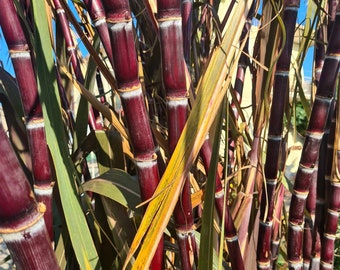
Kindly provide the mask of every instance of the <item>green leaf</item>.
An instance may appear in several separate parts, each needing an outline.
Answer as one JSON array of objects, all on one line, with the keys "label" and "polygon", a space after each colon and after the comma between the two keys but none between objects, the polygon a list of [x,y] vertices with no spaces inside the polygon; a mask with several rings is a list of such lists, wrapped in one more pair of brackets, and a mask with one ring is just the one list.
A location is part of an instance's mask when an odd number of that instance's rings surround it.
[{"label": "green leaf", "polygon": [[50,41],[46,12],[45,1],[40,0],[32,2],[35,21],[35,26],[37,73],[40,98],[42,103],[45,122],[46,136],[47,142],[51,152],[56,172],[61,201],[72,245],[81,269],[99,269],[101,268],[97,253],[82,209],[78,199],[78,194],[76,190],[75,182],[79,181],[76,171],[69,156],[66,136],[65,136],[61,113],[60,101],[55,76],[55,70]]},{"label": "green leaf", "polygon": [[220,107],[217,128],[215,135],[209,171],[208,173],[207,186],[205,194],[201,233],[200,253],[206,256],[199,256],[198,270],[202,270],[213,269],[214,239],[213,240],[214,226],[214,221],[215,199],[215,189],[216,183],[215,179],[217,170],[219,155],[220,138],[221,134],[223,117],[222,110]]},{"label": "green leaf", "polygon": [[107,197],[134,211],[140,211],[140,208],[135,207],[141,203],[139,187],[138,182],[129,175],[129,174],[122,170],[116,169],[111,169],[111,170],[92,180],[85,182],[82,186],[84,191],[90,191]]},{"label": "green leaf", "polygon": [[247,0],[238,2],[233,10],[228,24],[229,30],[224,37],[220,47],[217,47],[212,54],[208,68],[198,84],[198,95],[185,127],[161,180],[156,190],[153,198],[149,203],[148,207],[131,246],[128,261],[138,249],[140,246],[140,251],[134,264],[133,269],[148,269],[157,246],[156,244],[160,239],[167,225],[178,198],[182,184],[192,164],[197,156],[217,113],[217,109],[222,101],[231,81],[231,76],[228,76],[236,66],[237,60],[236,48],[238,43],[242,28],[237,26],[243,25],[245,21],[245,17],[249,10],[251,2]]},{"label": "green leaf", "polygon": [[[211,268],[206,268],[209,269],[215,270],[220,269],[218,266],[219,260],[218,256],[215,250],[213,250],[212,253],[212,261]],[[203,241],[202,236],[198,231],[194,230],[195,239],[197,244],[201,245],[201,243],[204,243],[204,239]],[[229,270],[230,268],[226,265],[225,261],[223,261],[223,269]],[[202,257],[204,256],[199,256]]]},{"label": "green leaf", "polygon": [[20,93],[16,82],[14,78],[2,68],[0,68],[0,94],[5,96],[9,101],[15,111],[19,117],[23,117],[24,113],[23,114],[23,109],[21,101]]}]

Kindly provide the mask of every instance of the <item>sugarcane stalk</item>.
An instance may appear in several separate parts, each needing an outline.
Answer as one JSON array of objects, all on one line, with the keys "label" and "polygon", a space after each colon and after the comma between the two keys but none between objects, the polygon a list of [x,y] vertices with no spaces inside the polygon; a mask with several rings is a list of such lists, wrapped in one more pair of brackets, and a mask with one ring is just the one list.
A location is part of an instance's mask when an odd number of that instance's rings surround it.
[{"label": "sugarcane stalk", "polygon": [[263,183],[260,213],[259,237],[257,251],[257,257],[258,269],[271,269],[271,259],[270,243],[272,235],[273,213],[275,202],[275,192],[278,179],[280,150],[282,146],[283,121],[284,111],[284,101],[288,95],[289,85],[289,77],[290,61],[294,36],[297,13],[300,4],[300,0],[294,1],[284,1],[284,8],[283,21],[285,26],[286,38],[285,43],[280,45],[283,49],[277,63],[274,81],[272,106],[269,125],[267,151],[265,167],[265,173],[266,181],[264,185]]},{"label": "sugarcane stalk", "polygon": [[329,19],[327,27],[327,40],[329,40],[333,30],[336,16],[337,10],[338,0],[328,0],[328,13]]},{"label": "sugarcane stalk", "polygon": [[99,95],[100,95],[99,100],[100,98],[101,103],[103,103],[103,104],[107,102],[106,100],[105,93],[102,80],[99,70],[98,69],[96,75],[96,79]]},{"label": "sugarcane stalk", "polygon": [[[76,47],[73,40],[69,26],[69,22],[66,15],[65,11],[59,0],[53,0],[58,19],[61,25],[61,27],[66,44],[67,50],[73,70],[78,81],[83,84],[84,82],[84,78],[82,72],[80,63],[77,54]],[[91,107],[90,106],[89,113],[89,123],[91,128],[95,130],[102,129],[101,119],[98,112]]]},{"label": "sugarcane stalk", "polygon": [[[224,198],[226,196],[221,180],[220,175],[216,172],[215,183],[215,206],[219,217],[222,219],[223,215],[223,212],[225,212],[224,217],[224,229],[225,237],[228,249],[229,257],[231,264],[234,269],[244,269],[244,264],[239,243],[239,238],[234,223],[231,213],[229,205],[225,203]],[[200,152],[205,170],[209,171],[212,152],[211,146],[208,137],[202,146]]]},{"label": "sugarcane stalk", "polygon": [[[327,199],[327,211],[325,215],[325,222],[322,241],[321,250],[321,256],[320,269],[333,269],[334,257],[334,253],[336,233],[338,227],[338,223],[340,208],[340,178],[339,173],[340,165],[340,145],[339,141],[340,129],[339,119],[340,115],[339,104],[337,101],[336,113],[336,117],[335,126],[333,155],[330,182],[327,186],[328,194]],[[339,101],[339,91],[337,99]]]},{"label": "sugarcane stalk", "polygon": [[68,126],[70,130],[71,133],[73,133],[75,129],[75,122],[72,110],[71,110],[68,99],[67,98],[65,89],[62,83],[62,80],[59,72],[57,68],[56,69],[56,77],[59,93],[61,101],[62,108],[65,110],[68,117]]},{"label": "sugarcane stalk", "polygon": [[53,239],[52,197],[53,185],[52,174],[48,147],[46,143],[44,123],[42,113],[41,106],[39,101],[37,84],[35,74],[28,43],[21,25],[14,5],[12,1],[3,1],[0,13],[0,24],[2,28],[4,36],[8,45],[17,81],[19,88],[23,106],[29,146],[32,159],[32,172],[34,180],[34,190],[37,200],[45,204],[46,210],[44,217],[45,221],[51,240]]},{"label": "sugarcane stalk", "polygon": [[322,24],[320,24],[317,31],[316,38],[315,46],[315,50],[314,54],[315,54],[314,60],[315,64],[314,69],[314,83],[317,88],[319,82],[322,69],[324,63],[325,53],[325,26],[324,28]]},{"label": "sugarcane stalk", "polygon": [[306,200],[314,169],[317,160],[321,141],[325,128],[328,116],[331,106],[334,94],[335,85],[339,68],[340,36],[340,10],[338,4],[336,17],[333,30],[330,38],[324,63],[311,114],[307,130],[301,158],[294,185],[289,215],[287,252],[290,269],[302,269],[302,254],[303,218]]},{"label": "sugarcane stalk", "polygon": [[191,56],[191,42],[192,26],[193,6],[193,1],[191,0],[182,0],[181,6],[182,26],[183,45],[184,55],[185,60],[188,66],[190,66],[191,60],[190,62]]},{"label": "sugarcane stalk", "polygon": [[315,216],[316,210],[317,186],[318,166],[315,166],[314,169],[307,199],[306,200],[306,208],[307,214],[304,218],[304,225],[303,248],[303,269],[309,269],[313,255],[312,256],[313,248],[313,243],[315,239],[314,234],[315,236]]},{"label": "sugarcane stalk", "polygon": [[[110,0],[106,0],[102,2],[105,9],[111,42],[111,46],[113,55],[113,62],[111,63],[114,69],[118,86],[118,91],[121,99],[127,126],[129,131],[136,164],[137,172],[141,193],[141,197],[143,201],[148,200],[153,194],[159,182],[159,175],[152,132],[144,100],[143,94],[138,76],[138,65],[135,44],[135,40],[129,2],[124,0],[116,1]],[[163,265],[163,238],[159,244],[151,265],[151,269],[162,269]]]},{"label": "sugarcane stalk", "polygon": [[284,195],[285,189],[282,183],[281,182],[277,188],[277,195],[274,213],[275,216],[273,220],[273,228],[271,245],[272,261],[272,268],[274,267],[278,258],[279,250],[280,243],[282,238],[280,232],[281,223],[282,209],[284,202]]},{"label": "sugarcane stalk", "polygon": [[[162,56],[162,66],[163,80],[166,92],[168,117],[168,135],[169,152],[171,155],[176,146],[187,119],[188,101],[188,97],[186,87],[186,82],[185,63],[183,45],[182,19],[181,14],[181,1],[161,1],[157,1],[158,9],[157,19],[159,26],[160,41]],[[190,193],[190,180],[187,176],[181,195],[174,210],[174,216],[178,243],[180,252],[181,264],[181,269],[192,269],[194,265],[194,260],[193,256],[196,252],[195,248],[196,244],[193,231],[193,214]]]},{"label": "sugarcane stalk", "polygon": [[[326,207],[325,203],[326,199],[326,190],[328,190],[330,176],[333,153],[334,132],[335,126],[335,119],[333,124],[333,118],[335,118],[334,112],[334,107],[332,104],[328,118],[324,135],[320,146],[318,166],[316,166],[316,176],[313,175],[312,181],[306,204],[306,209],[308,214],[305,218],[311,225],[312,233],[308,235],[309,239],[305,241],[306,235],[304,237],[304,262],[309,261],[311,269],[319,269],[321,253],[321,241],[323,237],[325,215]],[[310,254],[306,254],[307,249]],[[331,144],[331,147],[327,146]],[[305,228],[306,226],[306,220],[305,222]],[[305,242],[309,240],[309,243]]]},{"label": "sugarcane stalk", "polygon": [[39,269],[59,269],[50,240],[50,239],[43,217],[46,206],[42,203],[37,203],[34,198],[30,185],[22,169],[13,149],[3,128],[2,124],[0,124],[0,150],[2,157],[0,164],[0,181],[1,185],[0,194],[1,199],[0,212],[0,232],[9,250],[17,269],[28,269],[32,270]]},{"label": "sugarcane stalk", "polygon": [[110,38],[106,21],[106,17],[104,8],[102,4],[101,0],[84,0],[84,3],[89,13],[91,19],[97,31],[104,48],[108,58],[110,62],[111,63],[113,59],[112,56],[112,51],[111,47]]}]

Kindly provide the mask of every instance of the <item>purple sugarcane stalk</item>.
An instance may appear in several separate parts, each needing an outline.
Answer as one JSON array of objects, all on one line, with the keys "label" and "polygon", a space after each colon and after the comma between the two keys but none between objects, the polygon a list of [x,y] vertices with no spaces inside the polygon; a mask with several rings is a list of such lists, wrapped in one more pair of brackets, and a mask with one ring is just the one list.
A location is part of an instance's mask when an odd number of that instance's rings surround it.
[{"label": "purple sugarcane stalk", "polygon": [[[152,132],[149,119],[144,101],[144,97],[138,75],[138,65],[135,44],[135,39],[129,2],[125,0],[106,0],[102,2],[106,12],[107,21],[109,29],[113,59],[112,65],[114,69],[118,86],[118,90],[122,103],[127,125],[130,135],[131,143],[134,153],[138,177],[141,193],[141,197],[143,201],[147,200],[151,198],[159,182],[159,175],[156,155]],[[159,243],[155,243],[158,247],[151,264],[151,269],[163,269],[163,238]]]},{"label": "purple sugarcane stalk", "polygon": [[[238,269],[244,269],[244,264],[239,243],[239,239],[234,223],[231,213],[229,205],[224,203],[224,196],[226,196],[224,189],[222,185],[220,175],[216,172],[215,182],[216,180],[215,197],[215,205],[218,215],[222,219],[224,210],[225,211],[224,222],[225,238],[227,243],[230,261],[233,268]],[[204,143],[201,149],[200,154],[202,158],[205,170],[209,171],[210,162],[212,154],[212,149],[209,140],[208,138]]]},{"label": "purple sugarcane stalk", "polygon": [[101,0],[84,0],[84,3],[89,13],[91,19],[97,31],[106,53],[111,64],[113,59],[109,33],[106,21],[106,16],[104,8],[102,3]]},{"label": "purple sugarcane stalk", "polygon": [[46,141],[44,124],[41,106],[39,101],[37,84],[35,74],[28,43],[18,17],[16,10],[12,1],[3,1],[0,13],[0,24],[9,49],[21,96],[24,112],[30,151],[32,159],[32,168],[34,180],[34,191],[38,202],[43,202],[46,207],[46,212],[44,216],[45,221],[51,240],[53,239],[52,197],[53,185],[52,175],[49,152]]},{"label": "purple sugarcane stalk", "polygon": [[[327,194],[327,210],[325,214],[325,219],[322,242],[321,249],[321,256],[320,269],[324,270],[327,269],[333,269],[334,257],[334,253],[336,233],[338,227],[338,223],[340,208],[340,177],[339,173],[340,165],[340,150],[339,135],[340,133],[339,116],[340,118],[339,101],[336,108],[336,118],[334,132],[334,145],[332,158],[332,167],[331,171],[330,180],[326,187],[328,191]],[[338,91],[338,101],[340,95]]]},{"label": "purple sugarcane stalk", "polygon": [[272,261],[272,268],[276,263],[278,258],[280,242],[282,238],[280,234],[281,220],[282,213],[282,209],[284,202],[284,195],[285,189],[282,183],[281,183],[277,189],[277,197],[274,212],[275,216],[273,220],[273,228],[271,245]]},{"label": "purple sugarcane stalk", "polygon": [[315,62],[314,73],[315,75],[314,82],[316,86],[317,86],[319,82],[322,69],[324,63],[325,53],[325,32],[324,34],[325,27],[322,26],[324,25],[320,25],[317,31],[316,37],[315,48],[315,58],[314,56]]},{"label": "purple sugarcane stalk", "polygon": [[333,30],[334,26],[337,9],[338,1],[336,0],[328,0],[328,8],[329,20],[327,28],[327,40],[329,40]]},{"label": "purple sugarcane stalk", "polygon": [[314,169],[307,199],[306,200],[306,210],[309,214],[304,217],[304,221],[303,252],[303,265],[304,269],[309,269],[313,256],[313,244],[315,240],[314,234],[315,232],[315,215],[316,211],[317,185],[318,170],[318,166],[315,166]]},{"label": "purple sugarcane stalk", "polygon": [[192,26],[193,6],[193,1],[191,0],[182,0],[181,8],[182,20],[182,27],[183,43],[184,57],[186,62],[189,67],[191,63],[190,58],[191,60],[191,42]]},{"label": "purple sugarcane stalk", "polygon": [[[225,208],[225,217],[224,222],[225,232],[231,264],[238,269],[244,269],[243,259],[241,253],[239,245],[237,233],[231,215],[230,209],[228,205],[224,203],[224,197],[225,195],[220,176],[217,172],[215,180],[216,181],[215,198],[215,203],[218,214],[221,219]],[[183,41],[184,55],[187,65],[190,61],[190,45],[189,41],[191,40],[191,29],[189,29],[192,12],[192,1],[182,1],[182,19],[183,25],[182,24]],[[200,153],[206,171],[209,171],[210,164],[212,152],[211,146],[208,137],[202,146]]]},{"label": "purple sugarcane stalk", "polygon": [[9,250],[17,269],[25,269],[32,270],[39,269],[44,270],[59,269],[50,240],[50,239],[43,217],[46,206],[42,203],[37,203],[34,198],[30,185],[22,169],[14,151],[3,128],[2,124],[0,124],[0,151],[2,155],[0,166],[0,186],[1,184],[0,195],[1,200],[0,209],[0,232]]},{"label": "purple sugarcane stalk", "polygon": [[[77,54],[76,47],[73,40],[69,26],[69,22],[66,15],[65,11],[60,2],[60,0],[53,0],[55,8],[61,27],[66,44],[67,48],[67,52],[70,58],[70,61],[77,80],[82,84],[84,84],[84,78],[81,70],[81,66]],[[98,112],[91,107],[90,106],[89,115],[89,123],[92,129],[96,130],[97,129],[102,129],[101,119]]]},{"label": "purple sugarcane stalk", "polygon": [[[169,149],[169,153],[172,154],[176,146],[187,119],[188,101],[186,86],[185,59],[184,60],[183,39],[182,27],[181,6],[180,1],[161,1],[157,1],[158,7],[158,11],[157,18],[159,25],[160,42],[162,55],[162,64],[163,80],[166,92],[168,117]],[[174,217],[175,221],[177,238],[180,252],[181,264],[181,269],[192,269],[194,264],[194,259],[196,251],[196,243],[192,227],[194,223],[190,192],[190,179],[187,177],[184,184],[181,195],[174,210]]]},{"label": "purple sugarcane stalk", "polygon": [[272,259],[270,247],[270,243],[272,236],[273,213],[275,202],[275,196],[279,166],[280,149],[282,146],[283,120],[284,112],[284,100],[286,100],[289,88],[289,78],[290,62],[293,42],[298,8],[300,4],[300,0],[284,1],[284,12],[283,17],[286,33],[286,40],[285,44],[280,44],[283,49],[277,63],[274,81],[272,106],[269,125],[267,151],[265,167],[265,173],[266,181],[263,185],[260,212],[260,221],[258,242],[257,251],[257,259],[258,269],[270,269]]},{"label": "purple sugarcane stalk", "polygon": [[332,34],[331,34],[323,67],[312,110],[307,130],[299,166],[294,185],[289,215],[287,247],[289,266],[290,269],[302,269],[302,254],[303,232],[302,226],[305,206],[310,184],[311,184],[312,176],[318,157],[320,144],[325,130],[327,119],[332,103],[337,76],[339,68],[340,58],[340,21],[339,4],[337,7],[337,13]]}]

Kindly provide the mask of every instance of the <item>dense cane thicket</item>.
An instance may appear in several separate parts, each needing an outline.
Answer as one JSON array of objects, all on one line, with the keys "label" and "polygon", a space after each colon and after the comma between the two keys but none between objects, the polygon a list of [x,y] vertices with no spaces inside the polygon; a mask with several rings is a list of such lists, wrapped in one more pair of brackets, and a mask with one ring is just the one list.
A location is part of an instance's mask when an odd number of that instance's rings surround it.
[{"label": "dense cane thicket", "polygon": [[[261,0],[254,1],[100,0],[69,1],[61,0],[3,0],[0,11],[1,37],[7,44],[13,70],[0,69],[0,99],[3,115],[0,127],[1,176],[0,233],[10,252],[10,256],[17,269],[307,269],[338,269],[338,247],[337,234],[340,206],[338,77],[340,58],[340,6],[336,0],[303,3],[298,0],[271,1]],[[315,51],[309,68],[313,71],[312,81],[304,79],[302,66],[309,50]]]}]

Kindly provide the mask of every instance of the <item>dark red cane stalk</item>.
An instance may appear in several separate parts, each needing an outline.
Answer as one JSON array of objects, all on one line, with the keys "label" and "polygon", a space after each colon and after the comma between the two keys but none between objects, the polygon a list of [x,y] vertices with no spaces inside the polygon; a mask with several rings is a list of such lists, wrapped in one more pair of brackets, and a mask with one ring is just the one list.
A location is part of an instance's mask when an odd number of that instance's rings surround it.
[{"label": "dark red cane stalk", "polygon": [[328,114],[330,110],[334,94],[335,85],[339,68],[340,58],[340,21],[339,4],[337,8],[337,13],[333,29],[328,46],[323,69],[320,77],[320,81],[317,89],[308,127],[307,129],[305,142],[303,148],[299,166],[294,185],[290,208],[288,230],[287,249],[289,265],[289,269],[302,269],[302,253],[303,231],[302,227],[305,205],[315,165],[317,161],[320,145],[327,121]]},{"label": "dark red cane stalk", "polygon": [[317,191],[317,182],[318,170],[318,166],[315,166],[307,199],[306,200],[306,212],[309,214],[304,217],[304,225],[303,248],[303,265],[304,269],[309,269],[313,256],[312,251],[313,253],[313,243],[315,239],[314,234],[315,236],[315,219]]},{"label": "dark red cane stalk", "polygon": [[30,151],[32,158],[32,166],[34,181],[34,191],[38,202],[43,202],[46,207],[46,211],[44,217],[47,228],[51,239],[53,239],[52,216],[52,195],[53,185],[51,168],[48,149],[45,137],[45,133],[44,122],[42,116],[41,106],[39,102],[37,84],[35,74],[27,40],[12,1],[3,1],[0,12],[0,24],[9,49],[21,96],[24,112]]},{"label": "dark red cane stalk", "polygon": [[[225,204],[224,197],[226,195],[223,188],[219,174],[217,172],[215,180],[216,181],[215,194],[215,206],[218,214],[221,220],[223,216],[223,212],[225,212],[224,219],[224,231],[229,254],[229,257],[232,267],[236,269],[244,269],[244,264],[239,243],[239,239],[234,223],[231,213],[229,205]],[[212,154],[212,149],[208,138],[204,143],[201,149],[200,154],[202,158],[204,166],[206,171],[209,171],[210,162]]]},{"label": "dark red cane stalk", "polygon": [[102,4],[101,0],[84,0],[84,3],[94,25],[97,31],[104,48],[110,62],[111,64],[113,59],[112,56],[112,51],[111,47],[110,38],[106,21],[106,16],[104,8]]},{"label": "dark red cane stalk", "polygon": [[[336,234],[338,226],[339,215],[340,209],[340,173],[339,175],[340,167],[340,144],[339,140],[340,130],[340,126],[339,121],[340,117],[339,102],[337,102],[336,117],[335,131],[334,146],[333,156],[332,169],[330,180],[330,184],[327,186],[328,192],[327,210],[326,215],[322,242],[321,251],[321,256],[320,269],[324,270],[327,269],[333,269],[334,265],[334,254]],[[338,91],[338,100],[339,101],[340,95]]]},{"label": "dark red cane stalk", "polygon": [[[181,7],[181,1],[161,1],[157,1],[158,9],[157,19],[159,26],[160,41],[162,57],[162,65],[163,81],[166,91],[168,118],[168,129],[169,137],[168,141],[170,155],[174,151],[175,147],[187,120],[188,100],[186,85],[185,59],[184,58]],[[184,184],[181,195],[174,210],[174,216],[178,243],[180,251],[181,265],[181,269],[192,269],[194,264],[194,259],[196,243],[193,231],[193,215],[190,192],[190,181],[188,176]]]},{"label": "dark red cane stalk", "polygon": [[[138,65],[135,44],[135,38],[130,9],[129,2],[125,0],[106,0],[102,2],[105,9],[111,42],[113,61],[112,65],[114,69],[118,86],[118,91],[122,102],[124,113],[131,140],[130,142],[134,152],[138,178],[141,192],[141,197],[143,201],[147,200],[151,198],[159,182],[159,175],[152,132],[149,119],[144,101],[144,97],[138,75]],[[163,239],[159,244],[151,265],[151,269],[163,269]]]},{"label": "dark red cane stalk", "polygon": [[0,186],[1,184],[0,195],[1,200],[0,209],[0,233],[5,241],[15,265],[17,269],[25,269],[32,270],[39,269],[44,270],[59,269],[59,267],[50,242],[50,238],[43,219],[45,208],[44,204],[35,201],[30,185],[23,171],[11,145],[3,128],[2,124],[0,124],[0,152],[2,156],[0,164]]},{"label": "dark red cane stalk", "polygon": [[182,0],[181,6],[182,22],[182,27],[183,43],[184,57],[186,62],[189,67],[191,62],[191,60],[190,62],[191,56],[191,42],[192,26],[193,6],[193,1],[191,0]]},{"label": "dark red cane stalk", "polygon": [[[81,70],[81,66],[77,54],[76,47],[73,40],[69,26],[69,22],[66,15],[65,11],[60,2],[60,0],[53,0],[58,19],[61,25],[61,27],[66,44],[68,56],[70,57],[70,61],[77,80],[82,84],[84,83],[84,78]],[[89,115],[89,123],[92,129],[102,129],[101,119],[98,112],[94,110],[90,106]]]},{"label": "dark red cane stalk", "polygon": [[258,269],[271,269],[271,263],[272,259],[271,255],[270,244],[272,236],[273,213],[275,202],[275,197],[276,187],[278,179],[280,150],[282,144],[284,105],[289,89],[289,79],[290,61],[294,37],[295,27],[298,9],[300,4],[300,0],[284,1],[284,9],[283,20],[286,32],[286,39],[285,43],[280,45],[283,49],[277,63],[274,82],[272,106],[269,125],[267,151],[265,167],[265,172],[266,182],[263,184],[260,213],[260,221],[258,242],[257,251],[257,257]]}]

